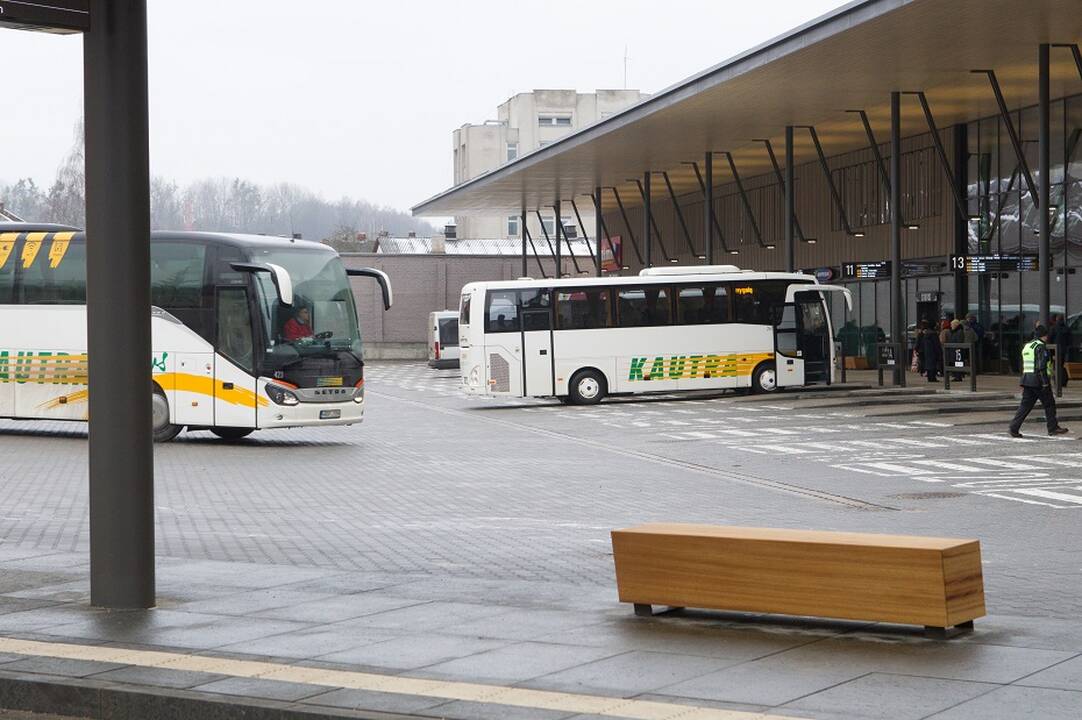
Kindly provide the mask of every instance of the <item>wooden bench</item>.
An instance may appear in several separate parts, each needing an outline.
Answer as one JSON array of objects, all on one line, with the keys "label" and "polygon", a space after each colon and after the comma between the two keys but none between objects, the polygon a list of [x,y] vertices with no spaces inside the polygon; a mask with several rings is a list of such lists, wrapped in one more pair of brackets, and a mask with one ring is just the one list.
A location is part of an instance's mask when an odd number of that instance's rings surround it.
[{"label": "wooden bench", "polygon": [[985,615],[980,545],[977,540],[682,524],[649,524],[611,532],[620,602],[634,603],[636,615],[653,615],[653,605],[821,617],[923,625],[928,635],[941,638],[972,627],[974,619]]}]

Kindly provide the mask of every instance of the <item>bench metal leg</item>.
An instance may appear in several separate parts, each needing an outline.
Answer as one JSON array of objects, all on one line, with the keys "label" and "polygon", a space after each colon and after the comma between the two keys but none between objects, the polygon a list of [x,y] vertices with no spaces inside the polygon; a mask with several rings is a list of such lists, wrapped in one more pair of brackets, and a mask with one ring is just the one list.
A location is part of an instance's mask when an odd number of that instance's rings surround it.
[{"label": "bench metal leg", "polygon": [[925,637],[938,640],[946,640],[967,632],[971,632],[974,628],[974,621],[970,620],[949,628],[945,627],[925,626]]},{"label": "bench metal leg", "polygon": [[684,607],[665,606],[664,609],[655,612],[652,604],[642,604],[634,603],[634,611],[636,616],[644,617],[648,617],[681,611],[685,609]]}]

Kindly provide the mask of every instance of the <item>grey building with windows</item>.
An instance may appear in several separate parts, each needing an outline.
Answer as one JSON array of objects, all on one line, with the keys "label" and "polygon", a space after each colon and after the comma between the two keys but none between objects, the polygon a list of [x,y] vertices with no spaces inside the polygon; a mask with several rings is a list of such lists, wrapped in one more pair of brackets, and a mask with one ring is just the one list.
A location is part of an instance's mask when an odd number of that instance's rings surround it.
[{"label": "grey building with windows", "polygon": [[[497,107],[497,118],[480,124],[466,124],[453,131],[454,185],[471,180],[628,108],[648,96],[638,90],[614,90],[600,89],[588,94],[566,89],[546,90],[540,89],[515,95]],[[484,216],[464,216],[455,218],[457,237],[469,239],[520,238],[521,214]],[[541,209],[542,224],[533,213],[528,222],[528,230],[537,242],[544,243],[545,232],[554,240],[555,214],[552,208]],[[564,225],[570,238],[582,234],[570,205],[563,210]],[[592,228],[594,213],[589,201],[579,204],[582,222]]]}]

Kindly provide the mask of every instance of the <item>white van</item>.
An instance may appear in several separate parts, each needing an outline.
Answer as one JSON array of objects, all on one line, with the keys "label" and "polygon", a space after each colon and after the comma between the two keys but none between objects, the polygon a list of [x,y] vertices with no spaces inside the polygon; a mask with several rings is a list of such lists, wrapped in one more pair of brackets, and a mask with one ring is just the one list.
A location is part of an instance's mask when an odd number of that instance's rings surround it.
[{"label": "white van", "polygon": [[430,312],[429,316],[428,329],[429,366],[435,368],[459,368],[459,312],[450,310]]}]

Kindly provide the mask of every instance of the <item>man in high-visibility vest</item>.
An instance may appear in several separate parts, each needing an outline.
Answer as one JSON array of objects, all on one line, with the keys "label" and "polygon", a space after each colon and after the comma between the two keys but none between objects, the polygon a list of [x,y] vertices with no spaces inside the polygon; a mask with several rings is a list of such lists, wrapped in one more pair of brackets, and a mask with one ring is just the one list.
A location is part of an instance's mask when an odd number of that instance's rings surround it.
[{"label": "man in high-visibility vest", "polygon": [[1049,435],[1058,435],[1068,432],[1067,428],[1060,426],[1057,421],[1055,400],[1051,386],[1051,378],[1052,368],[1051,355],[1047,348],[1048,330],[1042,325],[1038,325],[1035,330],[1033,339],[1022,348],[1022,399],[1018,410],[1010,425],[1009,432],[1012,437],[1022,437],[1020,429],[1028,415],[1039,400],[1044,411]]}]

